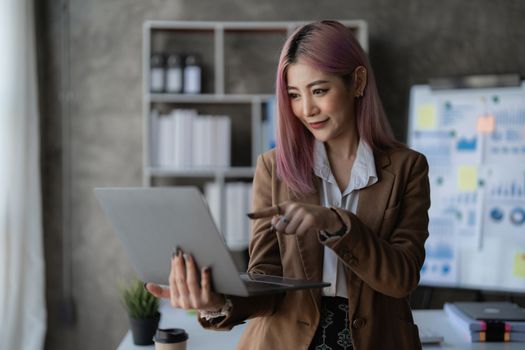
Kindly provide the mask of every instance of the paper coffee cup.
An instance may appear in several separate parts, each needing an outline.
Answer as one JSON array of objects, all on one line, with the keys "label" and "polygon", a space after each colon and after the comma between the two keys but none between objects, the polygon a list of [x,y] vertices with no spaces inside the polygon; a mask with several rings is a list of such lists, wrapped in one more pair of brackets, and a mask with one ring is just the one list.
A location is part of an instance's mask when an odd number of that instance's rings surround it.
[{"label": "paper coffee cup", "polygon": [[186,350],[188,335],[184,329],[171,328],[173,329],[157,329],[157,330],[153,339],[155,343],[155,350]]}]

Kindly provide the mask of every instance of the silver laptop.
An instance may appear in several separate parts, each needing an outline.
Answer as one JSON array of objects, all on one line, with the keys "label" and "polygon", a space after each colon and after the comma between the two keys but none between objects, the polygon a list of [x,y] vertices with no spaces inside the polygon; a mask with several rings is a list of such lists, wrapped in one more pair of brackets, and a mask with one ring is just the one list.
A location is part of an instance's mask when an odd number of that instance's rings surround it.
[{"label": "silver laptop", "polygon": [[185,187],[141,188],[95,188],[95,195],[126,250],[131,263],[140,278],[144,281],[167,285],[172,251],[178,246],[186,253],[192,254],[199,267],[207,266],[211,267],[213,288],[217,292],[230,295],[245,296],[275,293],[297,289],[322,288],[331,285],[325,282],[293,279],[274,276],[239,273],[221,234],[215,225],[207,204],[201,193],[196,187]]},{"label": "silver laptop", "polygon": [[474,319],[478,320],[509,321],[518,321],[520,322],[525,321],[525,310],[514,303],[503,301],[495,301],[493,302],[455,302],[453,303],[460,311]]}]

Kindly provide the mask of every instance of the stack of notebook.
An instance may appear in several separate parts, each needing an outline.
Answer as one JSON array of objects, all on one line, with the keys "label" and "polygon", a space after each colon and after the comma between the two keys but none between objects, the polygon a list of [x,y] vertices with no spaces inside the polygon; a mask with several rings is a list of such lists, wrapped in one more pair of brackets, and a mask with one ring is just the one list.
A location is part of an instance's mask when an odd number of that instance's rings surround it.
[{"label": "stack of notebook", "polygon": [[459,330],[472,342],[483,342],[487,341],[500,342],[510,341],[525,342],[525,310],[513,303],[507,302],[457,302],[453,303],[445,303],[444,310],[455,327]]}]

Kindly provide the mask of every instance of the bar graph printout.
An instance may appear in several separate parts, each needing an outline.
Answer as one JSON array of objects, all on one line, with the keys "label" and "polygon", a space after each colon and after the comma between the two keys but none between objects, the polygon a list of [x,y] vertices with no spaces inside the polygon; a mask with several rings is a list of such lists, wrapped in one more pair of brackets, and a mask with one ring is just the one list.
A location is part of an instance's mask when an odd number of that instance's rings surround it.
[{"label": "bar graph printout", "polygon": [[525,83],[518,87],[479,89],[434,90],[425,85],[413,86],[411,92],[408,139],[409,146],[425,155],[430,165],[431,201],[429,232],[430,236],[426,243],[426,260],[421,272],[421,285],[449,286],[525,292]]}]

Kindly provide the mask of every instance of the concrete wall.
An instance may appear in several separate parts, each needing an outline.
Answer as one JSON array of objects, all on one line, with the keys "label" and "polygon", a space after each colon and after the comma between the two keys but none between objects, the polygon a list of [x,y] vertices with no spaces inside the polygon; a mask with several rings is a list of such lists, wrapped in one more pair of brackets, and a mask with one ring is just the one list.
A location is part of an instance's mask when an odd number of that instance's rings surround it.
[{"label": "concrete wall", "polygon": [[[518,0],[499,2],[488,0],[461,2],[452,0],[434,1],[407,0],[331,1],[290,1],[158,0],[69,0],[65,9],[59,1],[38,2],[39,54],[41,86],[42,130],[42,160],[47,270],[48,326],[47,349],[114,349],[128,329],[126,315],[118,300],[117,281],[129,279],[133,273],[122,248],[94,200],[92,189],[97,186],[141,186],[142,153],[141,58],[143,20],[151,19],[182,20],[311,20],[324,18],[365,19],[369,23],[370,55],[387,112],[398,137],[404,140],[409,89],[412,84],[426,82],[428,78],[442,76],[516,72],[525,75],[525,32],[522,28],[525,17],[525,3]],[[69,15],[70,30],[66,38],[70,48],[70,76],[71,108],[69,113],[70,147],[65,150],[61,141],[62,130],[60,96],[65,67],[60,54],[64,8]],[[70,213],[70,240],[64,240],[62,229],[62,192],[68,178],[62,176],[61,157],[66,150],[70,155],[70,191],[66,199]],[[64,304],[63,285],[71,282],[76,311],[76,323],[67,325],[59,310]],[[472,293],[453,291],[456,298],[470,298]],[[65,241],[70,248],[63,260],[61,247]],[[63,263],[71,268],[71,275],[62,275]],[[435,299],[439,303],[452,294],[440,294]]]}]

